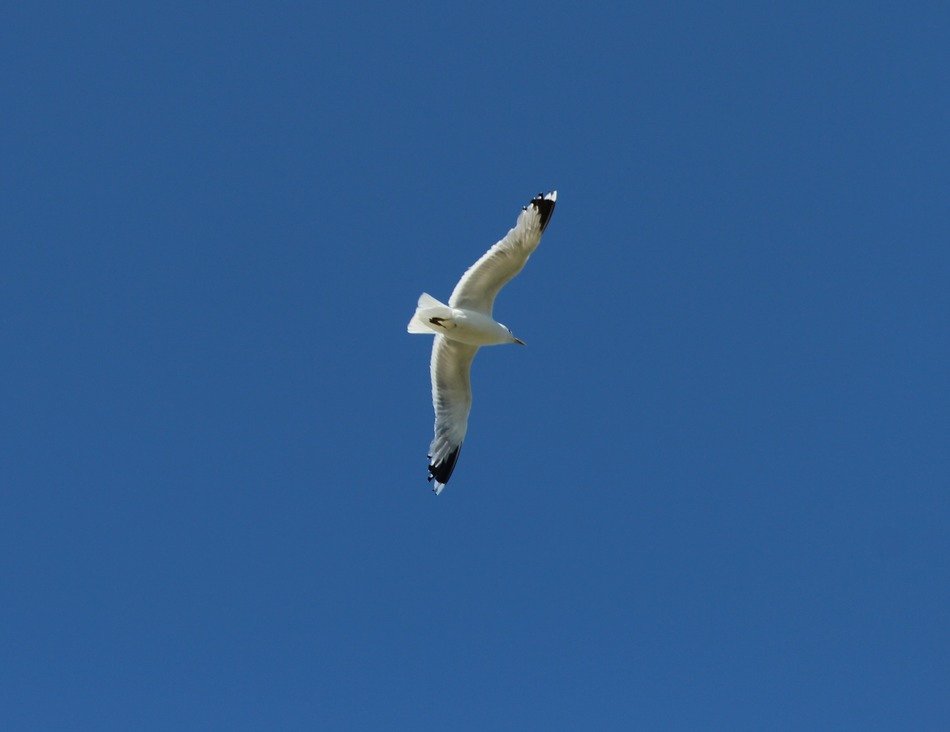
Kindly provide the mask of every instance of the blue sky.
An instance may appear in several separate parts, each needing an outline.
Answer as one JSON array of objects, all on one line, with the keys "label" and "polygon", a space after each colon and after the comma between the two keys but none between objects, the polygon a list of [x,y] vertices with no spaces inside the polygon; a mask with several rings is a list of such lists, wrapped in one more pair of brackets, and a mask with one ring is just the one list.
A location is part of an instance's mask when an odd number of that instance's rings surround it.
[{"label": "blue sky", "polygon": [[[2,10],[2,216],[3,439],[0,443],[0,721],[4,729],[945,729],[950,721],[949,361],[950,193],[948,14],[941,4],[805,3],[790,7],[737,4],[391,6],[298,4],[48,4]],[[446,299],[461,272],[506,231],[532,194],[558,188],[558,208],[536,255],[496,302],[496,313],[529,347],[485,349],[474,363],[470,430],[454,479],[437,499],[424,479],[431,428],[427,339],[404,332],[419,292]]]}]

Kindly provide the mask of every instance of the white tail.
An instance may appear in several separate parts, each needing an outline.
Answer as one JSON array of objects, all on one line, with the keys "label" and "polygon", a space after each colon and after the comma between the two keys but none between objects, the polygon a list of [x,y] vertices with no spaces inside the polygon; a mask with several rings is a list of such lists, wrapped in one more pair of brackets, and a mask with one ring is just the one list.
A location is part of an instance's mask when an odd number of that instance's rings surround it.
[{"label": "white tail", "polygon": [[425,308],[440,307],[444,308],[448,307],[427,293],[422,293],[417,302],[417,308]]},{"label": "white tail", "polygon": [[417,304],[417,310],[408,324],[407,331],[414,334],[431,334],[437,331],[426,322],[429,317],[435,317],[450,318],[452,313],[451,308],[437,300],[427,293],[422,293],[419,298]]}]

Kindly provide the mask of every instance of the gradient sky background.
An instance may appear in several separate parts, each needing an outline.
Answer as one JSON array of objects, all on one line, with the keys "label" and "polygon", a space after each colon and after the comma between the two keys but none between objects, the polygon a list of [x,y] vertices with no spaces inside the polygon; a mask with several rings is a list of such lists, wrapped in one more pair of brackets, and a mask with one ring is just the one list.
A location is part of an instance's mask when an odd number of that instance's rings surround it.
[{"label": "gradient sky background", "polygon": [[[0,15],[2,93],[2,440],[0,444],[0,727],[16,729],[946,729],[950,721],[950,379],[950,134],[950,19],[943,3],[817,3],[765,8],[760,4],[662,3],[581,9],[578,3],[345,5],[299,3],[7,4]],[[420,291],[446,299],[460,274],[508,229],[532,194],[558,188],[558,208],[541,246],[495,310],[529,346],[485,349],[476,360],[469,436],[449,488],[437,499],[424,479],[431,428],[427,339],[404,331]]]}]

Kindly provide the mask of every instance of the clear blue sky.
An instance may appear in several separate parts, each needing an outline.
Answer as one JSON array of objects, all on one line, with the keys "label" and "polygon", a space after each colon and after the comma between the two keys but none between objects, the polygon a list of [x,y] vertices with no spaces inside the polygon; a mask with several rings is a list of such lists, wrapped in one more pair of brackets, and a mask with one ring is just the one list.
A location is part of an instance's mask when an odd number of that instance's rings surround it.
[{"label": "clear blue sky", "polygon": [[[950,20],[942,3],[824,3],[658,4],[581,9],[580,3],[322,7],[321,3],[8,4],[0,18],[2,98],[2,441],[0,445],[0,725],[4,730],[357,729],[772,729],[937,730],[950,726],[950,423],[950,135]],[[420,291],[445,299],[461,272],[507,229],[532,194],[557,187],[559,205],[538,252],[496,303],[496,315],[529,344],[483,350],[476,361],[470,433],[451,484],[437,499],[424,478],[432,426],[427,339],[404,332]]]}]

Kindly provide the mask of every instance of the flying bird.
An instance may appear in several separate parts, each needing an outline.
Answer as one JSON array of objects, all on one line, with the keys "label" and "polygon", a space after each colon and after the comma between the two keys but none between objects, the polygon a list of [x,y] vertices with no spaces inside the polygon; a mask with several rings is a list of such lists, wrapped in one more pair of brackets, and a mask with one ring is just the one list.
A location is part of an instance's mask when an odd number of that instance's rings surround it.
[{"label": "flying bird", "polygon": [[434,493],[440,494],[454,471],[466,433],[472,398],[469,372],[473,359],[480,346],[513,343],[524,345],[507,327],[493,319],[494,300],[501,288],[521,271],[532,252],[536,249],[554,210],[557,194],[553,191],[545,195],[539,194],[524,207],[513,228],[466,271],[454,288],[447,305],[424,293],[419,297],[416,310],[407,327],[409,334],[435,334],[430,363],[433,407],[435,412],[434,436],[429,449],[429,482],[434,481]]}]

